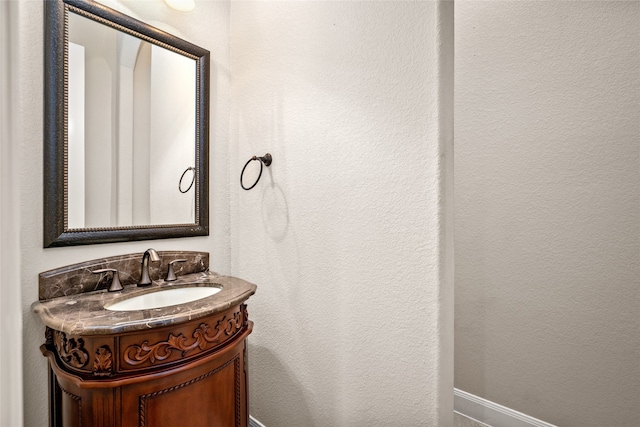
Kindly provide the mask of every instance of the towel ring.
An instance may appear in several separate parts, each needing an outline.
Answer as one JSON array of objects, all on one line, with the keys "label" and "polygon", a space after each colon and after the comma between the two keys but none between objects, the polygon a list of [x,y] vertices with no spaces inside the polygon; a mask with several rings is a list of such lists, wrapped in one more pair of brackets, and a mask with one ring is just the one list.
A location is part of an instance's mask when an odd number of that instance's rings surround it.
[{"label": "towel ring", "polygon": [[[240,178],[240,183],[242,188],[247,191],[255,187],[260,180],[263,169],[263,164],[268,167],[272,164],[272,157],[270,153],[266,153],[263,157],[254,156],[247,161],[242,170]],[[255,160],[259,160],[260,165],[260,169],[259,174],[255,182],[249,187],[245,187],[243,183],[243,176],[246,168],[250,162]]]},{"label": "towel ring", "polygon": [[[178,187],[180,192],[184,194],[185,193],[189,191],[193,185],[195,181],[196,175],[196,168],[194,167],[189,166],[182,174],[179,181],[179,185]],[[189,170],[193,170],[193,176],[191,182],[186,190],[182,191],[182,182],[185,175]]]}]

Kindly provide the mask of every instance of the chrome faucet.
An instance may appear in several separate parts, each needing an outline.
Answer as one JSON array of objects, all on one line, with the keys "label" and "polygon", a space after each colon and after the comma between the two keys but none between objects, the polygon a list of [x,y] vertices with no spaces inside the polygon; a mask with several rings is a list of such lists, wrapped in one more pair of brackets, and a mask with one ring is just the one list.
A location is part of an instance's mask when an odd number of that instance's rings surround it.
[{"label": "chrome faucet", "polygon": [[160,258],[157,252],[154,249],[150,248],[144,252],[141,264],[141,272],[140,279],[137,286],[142,287],[151,285],[152,283],[149,276],[149,260],[156,262],[160,261]]}]

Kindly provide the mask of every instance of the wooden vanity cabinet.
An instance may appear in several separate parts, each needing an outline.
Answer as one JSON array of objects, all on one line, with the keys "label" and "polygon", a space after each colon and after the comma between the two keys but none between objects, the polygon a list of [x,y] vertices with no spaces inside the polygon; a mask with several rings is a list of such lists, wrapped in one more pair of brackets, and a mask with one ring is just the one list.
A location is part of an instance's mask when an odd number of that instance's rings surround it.
[{"label": "wooden vanity cabinet", "polygon": [[40,348],[49,361],[50,427],[88,426],[93,427],[248,427],[247,353],[246,340],[254,325],[247,317],[246,305],[240,304],[222,313],[176,325],[112,335],[73,336],[47,328],[47,342]]}]

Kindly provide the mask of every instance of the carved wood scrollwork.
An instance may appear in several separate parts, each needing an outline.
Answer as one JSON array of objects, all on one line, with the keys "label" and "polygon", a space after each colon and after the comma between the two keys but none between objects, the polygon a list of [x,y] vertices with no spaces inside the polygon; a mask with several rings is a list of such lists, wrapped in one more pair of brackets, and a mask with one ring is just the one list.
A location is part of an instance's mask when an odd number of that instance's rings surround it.
[{"label": "carved wood scrollwork", "polygon": [[243,317],[242,321],[242,325],[243,327],[247,327],[248,325],[248,314],[247,305],[245,304],[241,304],[240,307],[241,312]]},{"label": "carved wood scrollwork", "polygon": [[217,322],[216,326],[213,330],[207,323],[202,323],[193,331],[192,337],[195,339],[191,342],[181,333],[177,335],[170,334],[167,340],[151,345],[145,340],[139,345],[130,345],[124,352],[124,361],[130,365],[136,366],[146,362],[153,364],[158,361],[162,361],[171,357],[174,350],[180,351],[182,358],[188,353],[198,348],[203,351],[210,345],[218,344],[224,341],[223,335],[228,337],[233,335],[244,326],[244,315],[245,311],[241,311],[233,313],[233,318],[228,318],[225,316]]},{"label": "carved wood scrollwork", "polygon": [[89,356],[84,346],[84,341],[81,337],[77,339],[73,338],[67,338],[65,333],[58,331],[54,331],[53,338],[54,345],[61,359],[67,364],[78,369],[82,368],[88,363]]},{"label": "carved wood scrollwork", "polygon": [[53,329],[46,327],[45,332],[45,345],[53,345]]},{"label": "carved wood scrollwork", "polygon": [[112,373],[112,368],[113,360],[112,353],[108,346],[104,345],[97,349],[96,353],[94,357],[93,370],[93,374],[96,376],[110,376]]}]

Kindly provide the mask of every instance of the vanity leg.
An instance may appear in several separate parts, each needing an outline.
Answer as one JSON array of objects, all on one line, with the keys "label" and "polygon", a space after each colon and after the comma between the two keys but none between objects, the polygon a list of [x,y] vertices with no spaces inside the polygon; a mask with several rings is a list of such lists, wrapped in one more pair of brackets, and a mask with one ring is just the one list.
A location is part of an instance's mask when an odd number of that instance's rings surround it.
[{"label": "vanity leg", "polygon": [[[122,425],[119,415],[119,409],[120,405],[116,397],[120,394],[116,388],[106,388],[102,389],[93,389],[84,397],[90,401],[91,407],[87,409],[85,416],[91,420],[90,426],[94,427],[113,427]],[[81,424],[72,424],[76,426]]]},{"label": "vanity leg", "polygon": [[244,344],[244,352],[243,356],[244,362],[244,391],[245,399],[243,419],[247,426],[249,425],[249,418],[250,414],[249,409],[249,387],[248,380],[249,376],[248,372],[249,366],[249,360],[248,339],[245,339]]},{"label": "vanity leg", "polygon": [[49,396],[49,427],[62,427],[62,415],[60,410],[61,406],[61,389],[57,381],[57,379],[51,367],[50,363],[48,363],[48,374]]}]

